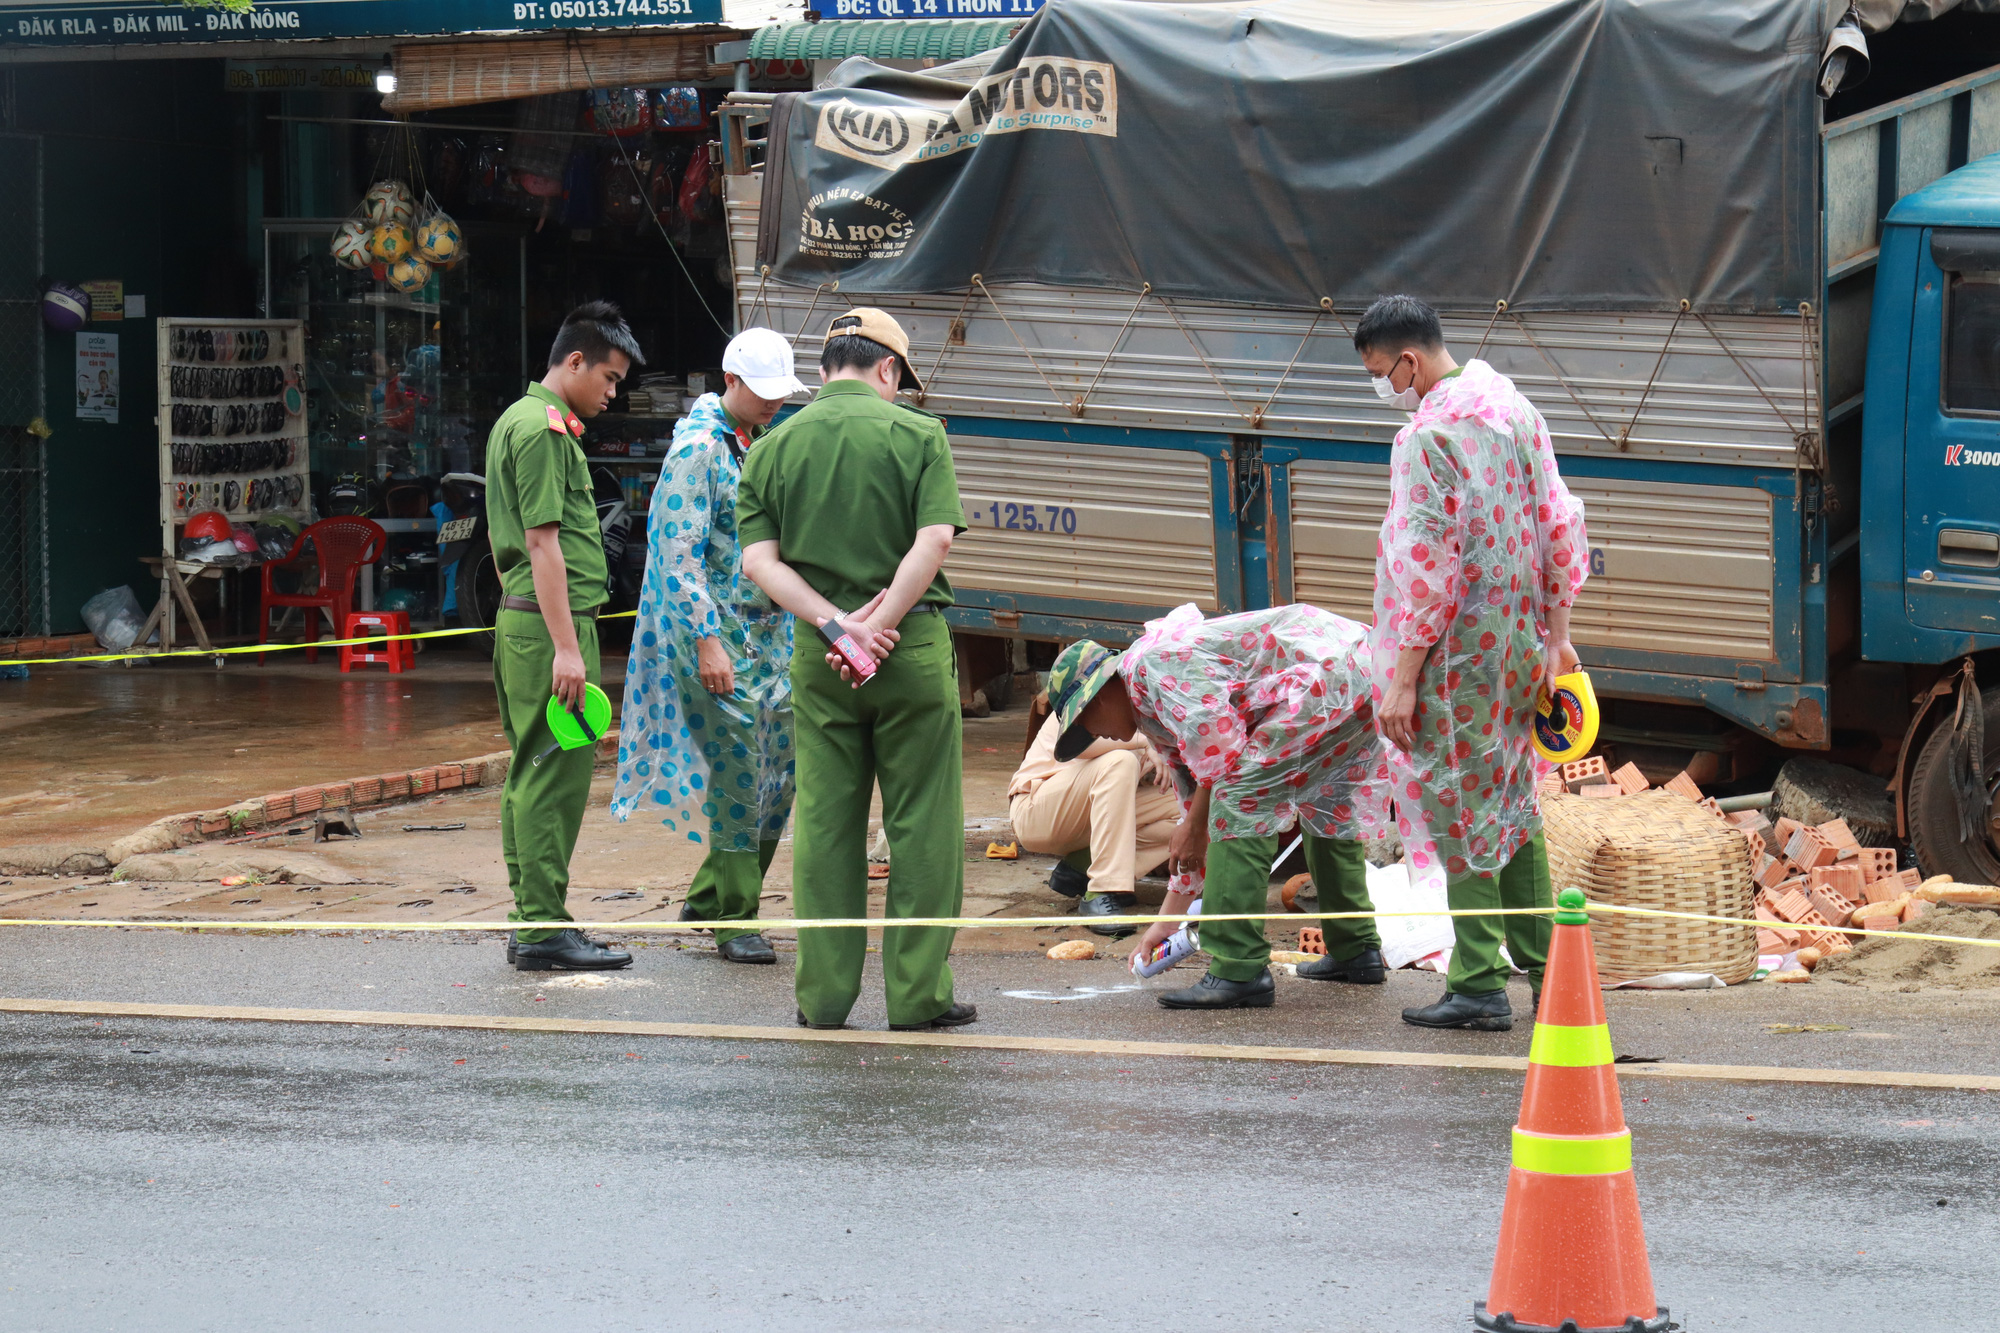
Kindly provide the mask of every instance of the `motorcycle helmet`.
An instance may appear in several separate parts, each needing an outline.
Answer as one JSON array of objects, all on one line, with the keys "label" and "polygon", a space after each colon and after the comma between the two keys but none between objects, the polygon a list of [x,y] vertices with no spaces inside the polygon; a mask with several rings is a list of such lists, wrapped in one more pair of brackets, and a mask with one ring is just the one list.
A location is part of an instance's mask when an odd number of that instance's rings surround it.
[{"label": "motorcycle helmet", "polygon": [[326,507],[329,515],[351,515],[366,516],[372,512],[374,506],[366,481],[359,473],[342,475],[328,490]]},{"label": "motorcycle helmet", "polygon": [[186,540],[203,539],[233,542],[234,533],[231,523],[221,511],[209,510],[192,515],[186,523],[182,536]]}]

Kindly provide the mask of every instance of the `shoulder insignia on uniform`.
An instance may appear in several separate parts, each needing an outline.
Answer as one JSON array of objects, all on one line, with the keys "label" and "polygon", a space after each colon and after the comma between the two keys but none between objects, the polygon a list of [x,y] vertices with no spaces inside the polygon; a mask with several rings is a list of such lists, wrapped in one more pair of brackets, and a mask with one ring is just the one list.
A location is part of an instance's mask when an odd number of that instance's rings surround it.
[{"label": "shoulder insignia on uniform", "polygon": [[938,414],[932,413],[911,403],[899,399],[893,404],[903,410],[925,418],[942,422],[947,420]]},{"label": "shoulder insignia on uniform", "polygon": [[585,429],[583,422],[573,413],[566,412],[551,404],[545,404],[546,423],[549,430],[577,439],[583,436]]}]

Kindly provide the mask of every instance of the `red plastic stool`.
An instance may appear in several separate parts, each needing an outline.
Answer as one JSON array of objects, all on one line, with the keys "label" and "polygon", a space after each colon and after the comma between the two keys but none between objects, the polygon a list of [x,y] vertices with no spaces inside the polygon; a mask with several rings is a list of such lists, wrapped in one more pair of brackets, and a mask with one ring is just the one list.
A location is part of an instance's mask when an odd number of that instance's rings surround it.
[{"label": "red plastic stool", "polygon": [[[339,670],[344,673],[361,664],[379,663],[387,665],[393,674],[415,667],[414,641],[404,638],[383,642],[379,648],[357,644],[343,645],[339,650]],[[410,631],[408,615],[402,611],[374,611],[370,612],[350,612],[345,616],[340,637],[344,639],[364,638],[371,630],[394,635],[407,635]]]}]

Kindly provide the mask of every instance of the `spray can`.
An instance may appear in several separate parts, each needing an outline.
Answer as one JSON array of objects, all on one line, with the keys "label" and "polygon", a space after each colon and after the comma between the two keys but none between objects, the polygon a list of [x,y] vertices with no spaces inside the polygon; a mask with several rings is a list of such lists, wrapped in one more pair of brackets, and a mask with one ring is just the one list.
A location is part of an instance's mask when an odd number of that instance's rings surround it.
[{"label": "spray can", "polygon": [[830,618],[817,628],[820,636],[834,653],[845,663],[858,684],[864,684],[873,677],[878,668],[875,660],[852,636],[836,618]]},{"label": "spray can", "polygon": [[[1200,948],[1198,928],[1192,921],[1183,924],[1169,937],[1144,957],[1135,953],[1130,965],[1134,974],[1142,978],[1151,978],[1171,968]],[[1187,915],[1198,916],[1201,910],[1201,900],[1197,900],[1187,907]]]}]

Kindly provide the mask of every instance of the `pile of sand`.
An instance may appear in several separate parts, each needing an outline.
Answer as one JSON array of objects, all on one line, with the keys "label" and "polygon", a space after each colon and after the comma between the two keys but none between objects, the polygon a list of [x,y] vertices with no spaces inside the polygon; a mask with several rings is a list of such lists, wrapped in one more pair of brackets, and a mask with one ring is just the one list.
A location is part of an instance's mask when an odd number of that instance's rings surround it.
[{"label": "pile of sand", "polygon": [[[2000,948],[1962,946],[1933,940],[1872,938],[1858,941],[1850,951],[1829,957],[1814,971],[1814,978],[1877,989],[1907,989],[1928,988],[1958,990],[2000,988]],[[2000,910],[1940,905],[1911,925],[1911,931],[1973,939],[2000,941]]]}]

